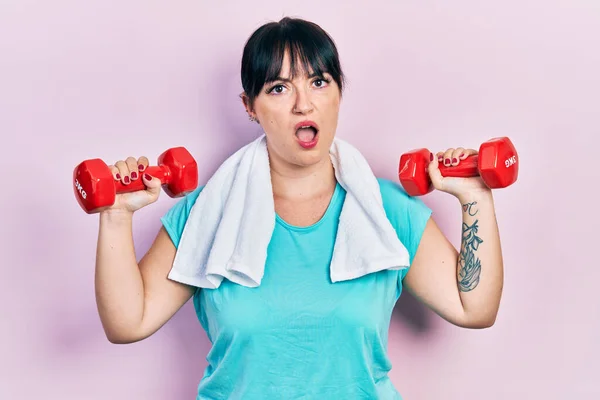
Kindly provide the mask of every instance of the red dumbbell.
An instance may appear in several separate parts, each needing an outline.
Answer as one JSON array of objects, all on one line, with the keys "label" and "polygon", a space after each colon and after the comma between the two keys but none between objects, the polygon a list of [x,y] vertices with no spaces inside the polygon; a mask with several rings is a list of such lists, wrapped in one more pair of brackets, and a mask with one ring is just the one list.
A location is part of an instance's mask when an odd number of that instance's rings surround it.
[{"label": "red dumbbell", "polygon": [[[85,212],[90,214],[99,212],[103,209],[113,205],[117,194],[132,192],[145,189],[145,185],[141,179],[133,181],[127,185],[115,179],[106,163],[99,159],[92,159],[81,162],[73,171],[74,191],[77,201]],[[176,147],[166,151],[159,156],[157,166],[148,167],[144,172],[161,180],[163,190],[171,197],[181,197],[195,189],[198,184],[198,171],[196,161],[184,147]]]},{"label": "red dumbbell", "polygon": [[[456,166],[438,166],[443,177],[471,177],[480,176],[488,187],[493,189],[506,187],[514,183],[518,176],[518,158],[516,149],[508,137],[499,137],[487,141],[480,145],[479,154],[470,156],[463,160]],[[399,166],[399,179],[406,192],[412,196],[425,195],[433,190],[427,167],[430,161],[430,151],[426,149],[417,149],[406,153],[401,156]]]}]

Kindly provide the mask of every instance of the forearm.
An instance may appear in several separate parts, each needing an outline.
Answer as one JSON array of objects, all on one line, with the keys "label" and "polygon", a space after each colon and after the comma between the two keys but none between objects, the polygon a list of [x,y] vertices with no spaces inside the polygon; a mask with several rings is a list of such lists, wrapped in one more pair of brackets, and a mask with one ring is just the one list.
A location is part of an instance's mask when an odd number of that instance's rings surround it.
[{"label": "forearm", "polygon": [[132,213],[122,213],[108,214],[101,213],[96,258],[95,284],[97,305],[100,318],[107,336],[112,341],[118,341],[125,340],[136,332],[141,324],[144,308],[144,287],[142,277],[136,259],[132,234]]},{"label": "forearm", "polygon": [[491,191],[485,191],[458,198],[462,207],[462,241],[457,266],[457,284],[464,311],[465,318],[473,324],[487,326],[494,322],[498,311],[503,285],[503,263],[499,233],[496,218],[493,199]]}]

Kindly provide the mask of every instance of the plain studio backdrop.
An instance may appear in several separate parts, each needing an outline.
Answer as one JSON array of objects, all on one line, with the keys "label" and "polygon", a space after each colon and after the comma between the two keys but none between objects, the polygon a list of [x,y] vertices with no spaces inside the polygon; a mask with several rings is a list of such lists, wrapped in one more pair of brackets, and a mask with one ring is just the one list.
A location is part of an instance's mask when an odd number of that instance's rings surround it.
[{"label": "plain studio backdrop", "polygon": [[[84,159],[99,157],[110,163],[130,155],[147,155],[152,161],[167,148],[184,144],[198,161],[202,184],[228,155],[258,135],[258,126],[249,121],[237,95],[241,92],[240,63],[243,45],[253,30],[268,21],[296,15],[318,23],[335,38],[349,83],[342,103],[338,135],[362,150],[377,175],[396,181],[400,154],[422,146],[436,151],[458,146],[476,148],[491,137],[508,135],[519,151],[520,177],[514,186],[494,191],[505,262],[504,294],[497,322],[490,330],[464,330],[448,324],[404,293],[393,315],[389,338],[393,382],[406,400],[600,399],[600,312],[598,244],[598,167],[600,124],[600,2],[595,0],[446,1],[319,1],[289,2],[266,0],[235,2],[109,0],[69,1],[3,0],[0,5],[0,117],[2,188],[1,202],[0,355],[0,399],[118,400],[193,399],[205,365],[209,343],[188,302],[155,336],[133,345],[112,345],[104,336],[95,306],[94,267],[98,217],[85,214],[75,201],[71,180],[74,166]],[[176,201],[162,193],[159,202],[135,214],[134,228],[137,255],[145,253],[160,226],[159,219]],[[438,223],[457,247],[460,243],[461,217],[459,201],[441,192],[424,196]]]}]

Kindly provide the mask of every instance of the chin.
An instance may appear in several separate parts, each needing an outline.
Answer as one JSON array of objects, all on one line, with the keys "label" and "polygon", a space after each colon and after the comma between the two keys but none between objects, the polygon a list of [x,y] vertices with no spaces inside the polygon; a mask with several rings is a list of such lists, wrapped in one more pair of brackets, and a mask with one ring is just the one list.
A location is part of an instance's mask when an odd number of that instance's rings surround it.
[{"label": "chin", "polygon": [[297,165],[306,167],[311,166],[318,164],[322,162],[326,159],[329,160],[329,148],[325,149],[320,143],[320,145],[310,150],[306,150],[301,148],[295,156],[296,162]]},{"label": "chin", "polygon": [[308,156],[304,155],[297,158],[295,164],[301,167],[308,167],[316,165],[323,161],[323,157],[322,155],[318,155]]}]

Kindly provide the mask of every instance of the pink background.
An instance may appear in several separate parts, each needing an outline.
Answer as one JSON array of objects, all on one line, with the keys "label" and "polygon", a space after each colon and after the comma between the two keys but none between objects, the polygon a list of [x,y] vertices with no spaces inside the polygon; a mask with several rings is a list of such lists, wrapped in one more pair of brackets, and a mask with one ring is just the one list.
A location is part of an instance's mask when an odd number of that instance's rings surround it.
[{"label": "pink background", "polygon": [[[95,306],[93,279],[98,216],[86,216],[76,204],[71,185],[72,168],[81,160],[98,156],[110,162],[131,155],[148,155],[152,160],[167,147],[185,145],[197,157],[204,182],[224,158],[256,135],[257,127],[249,122],[237,97],[240,91],[239,64],[244,41],[261,23],[287,15],[301,16],[318,22],[336,38],[349,84],[342,107],[338,134],[361,149],[378,175],[395,179],[399,154],[413,148],[478,147],[481,142],[498,135],[510,135],[520,154],[520,180],[511,188],[494,192],[507,270],[504,295],[496,326],[488,330],[470,331],[451,326],[404,294],[393,317],[389,349],[393,364],[392,379],[406,399],[600,399],[600,336],[597,185],[600,124],[600,3],[594,0],[514,0],[501,2],[461,1],[430,1],[306,2],[256,1],[243,2],[157,1],[52,1],[4,0],[0,5],[0,124],[3,182],[1,201],[0,356],[0,399],[192,399],[202,374],[209,345],[189,302],[161,331],[143,342],[126,346],[111,345],[104,337]],[[163,195],[158,203],[136,214],[134,230],[138,254],[144,254],[159,227],[159,217],[176,201]],[[449,195],[434,193],[424,199],[435,211],[437,221],[458,247],[460,236],[460,207]]]}]

